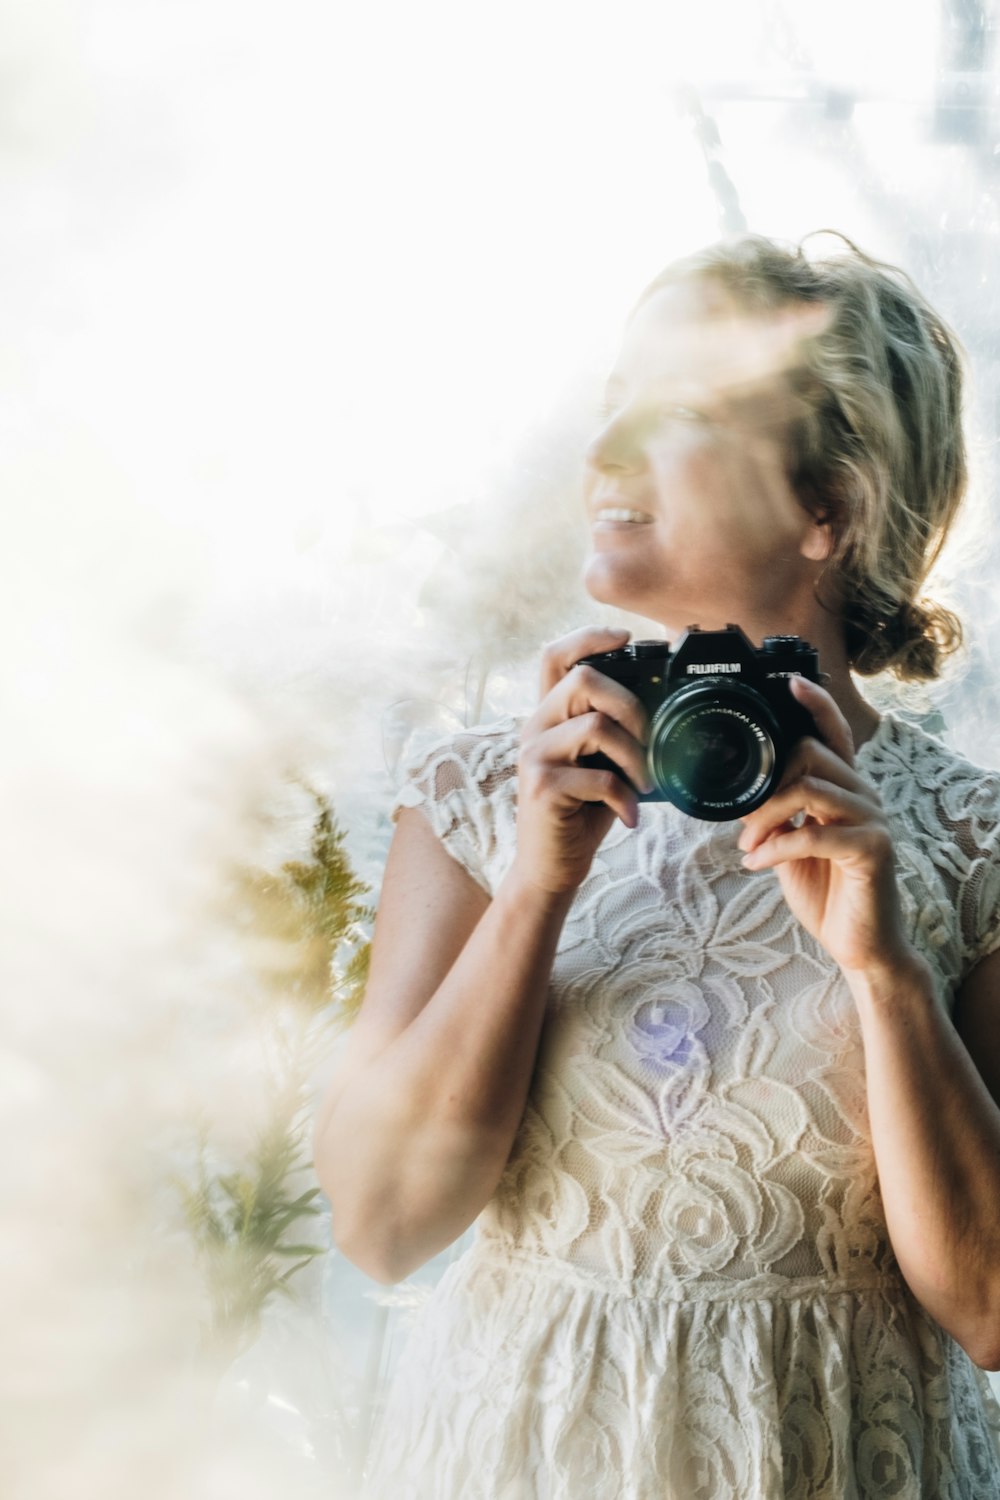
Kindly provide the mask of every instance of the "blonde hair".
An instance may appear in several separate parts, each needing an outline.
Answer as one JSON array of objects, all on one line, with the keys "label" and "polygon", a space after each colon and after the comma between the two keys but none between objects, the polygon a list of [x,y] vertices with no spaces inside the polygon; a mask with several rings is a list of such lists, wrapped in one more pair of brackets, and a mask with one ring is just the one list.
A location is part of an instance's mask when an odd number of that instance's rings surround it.
[{"label": "blonde hair", "polygon": [[902,681],[932,680],[940,675],[942,659],[963,644],[962,624],[952,611],[919,594],[941,550],[967,487],[967,463],[962,422],[963,354],[957,338],[901,269],[869,257],[839,233],[849,253],[810,261],[800,245],[788,251],[764,236],[746,235],[724,241],[671,264],[642,292],[636,308],[663,285],[703,278],[723,286],[747,312],[771,312],[796,303],[821,304],[827,315],[821,330],[803,337],[800,363],[786,374],[801,411],[793,425],[788,475],[801,502],[816,519],[830,521],[835,541],[827,569],[839,580],[847,656],[853,671],[868,677],[889,669]]}]

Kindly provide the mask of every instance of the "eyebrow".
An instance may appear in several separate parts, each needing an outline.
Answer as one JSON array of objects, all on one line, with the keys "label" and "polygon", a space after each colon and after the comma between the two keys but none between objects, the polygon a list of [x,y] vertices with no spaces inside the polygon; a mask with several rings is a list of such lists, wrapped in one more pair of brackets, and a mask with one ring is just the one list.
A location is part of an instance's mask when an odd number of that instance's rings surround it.
[{"label": "eyebrow", "polygon": [[[686,400],[707,400],[707,393],[696,387],[676,377],[665,382],[667,388],[674,391],[677,399]],[[604,388],[603,398],[606,402],[620,395],[624,395],[628,389],[628,381],[621,376],[611,376],[607,381]]]}]

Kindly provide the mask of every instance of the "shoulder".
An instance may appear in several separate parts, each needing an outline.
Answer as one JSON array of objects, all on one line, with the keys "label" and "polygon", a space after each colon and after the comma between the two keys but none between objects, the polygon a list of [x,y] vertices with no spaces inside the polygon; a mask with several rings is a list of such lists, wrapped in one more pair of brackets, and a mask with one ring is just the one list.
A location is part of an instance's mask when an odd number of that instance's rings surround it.
[{"label": "shoulder", "polygon": [[506,716],[485,724],[473,726],[432,738],[424,737],[409,747],[400,767],[400,805],[411,805],[425,798],[440,802],[454,796],[474,794],[487,799],[516,778],[522,719]]},{"label": "shoulder", "polygon": [[[959,945],[955,970],[960,978],[1000,945],[1000,770],[979,765],[918,724],[890,715],[884,716],[873,738],[858,751],[858,768],[875,782],[885,811],[894,822],[899,836],[897,851],[904,861],[904,885],[908,877],[918,900],[918,874],[922,871],[923,924],[941,933],[952,927]],[[926,887],[926,873],[933,870],[939,887],[936,894]]]},{"label": "shoulder", "polygon": [[955,830],[961,826],[973,840],[987,838],[1000,824],[1000,770],[977,764],[918,723],[891,713],[884,713],[872,739],[860,747],[856,759],[858,768],[876,782],[886,811],[903,813],[921,808],[934,811],[939,821]]},{"label": "shoulder", "polygon": [[492,896],[515,847],[517,770],[522,720],[509,716],[488,723],[463,729],[423,742],[409,750],[401,766],[391,815],[394,819],[403,807],[419,807],[446,848],[488,893]]}]

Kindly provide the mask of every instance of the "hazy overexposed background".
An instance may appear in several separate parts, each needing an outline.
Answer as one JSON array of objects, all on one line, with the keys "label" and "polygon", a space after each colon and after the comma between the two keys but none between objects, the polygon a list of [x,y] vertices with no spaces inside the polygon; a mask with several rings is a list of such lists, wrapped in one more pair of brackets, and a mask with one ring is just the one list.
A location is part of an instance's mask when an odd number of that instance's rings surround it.
[{"label": "hazy overexposed background", "polygon": [[338,1369],[376,1400],[417,1287],[385,1297],[331,1255],[299,1316],[277,1324],[231,1386],[231,1427],[215,1422],[192,1348],[203,1292],[167,1178],[185,1163],[193,1112],[211,1120],[219,1153],[238,1153],[256,1122],[264,1060],[246,1012],[249,962],[216,906],[221,869],[236,859],[271,865],[300,853],[310,825],[288,786],[302,772],[333,800],[357,868],[377,889],[394,761],[409,735],[527,702],[539,642],[597,613],[579,591],[576,480],[590,412],[634,296],[667,260],[740,227],[790,239],[829,225],[910,271],[967,343],[974,481],[970,522],[938,590],[968,615],[972,647],[967,675],[909,706],[942,713],[954,743],[981,762],[997,764],[995,463],[1000,345],[1000,119],[993,11],[923,0],[839,4],[733,0],[698,9],[652,1],[513,0],[506,4],[230,0],[8,0],[0,8],[0,257],[3,517],[0,699],[2,1232],[0,1236],[0,1463],[9,1500],[216,1497],[350,1491],[311,1430],[338,1398]]}]

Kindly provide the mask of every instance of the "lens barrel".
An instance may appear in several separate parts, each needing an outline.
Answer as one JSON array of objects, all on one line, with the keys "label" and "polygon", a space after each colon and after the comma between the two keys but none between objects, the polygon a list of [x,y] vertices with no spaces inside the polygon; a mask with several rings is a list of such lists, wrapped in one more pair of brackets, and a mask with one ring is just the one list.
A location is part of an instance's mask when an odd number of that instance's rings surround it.
[{"label": "lens barrel", "polygon": [[780,748],[784,739],[771,705],[751,686],[726,677],[708,676],[683,685],[660,705],[652,719],[648,749],[649,770],[661,794],[684,812],[707,821],[730,821],[754,810],[770,796],[782,772]]}]

